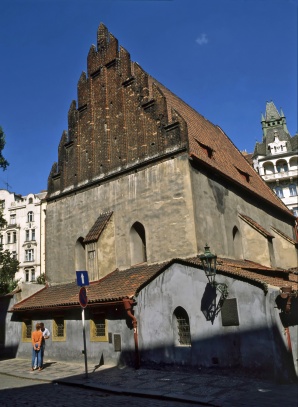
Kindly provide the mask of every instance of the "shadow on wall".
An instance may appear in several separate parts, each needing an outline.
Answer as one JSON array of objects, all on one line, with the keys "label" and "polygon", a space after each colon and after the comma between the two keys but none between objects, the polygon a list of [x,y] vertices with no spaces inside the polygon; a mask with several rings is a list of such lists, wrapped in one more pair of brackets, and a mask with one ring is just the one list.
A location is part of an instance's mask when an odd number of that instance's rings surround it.
[{"label": "shadow on wall", "polygon": [[[140,349],[141,365],[142,366],[152,363],[156,365],[172,365],[198,368],[202,367],[206,368],[231,369],[239,369],[258,377],[266,378],[277,381],[279,383],[289,383],[297,380],[292,354],[287,348],[277,326],[273,326],[271,333],[268,329],[258,329],[247,331],[229,333],[223,332],[219,335],[210,336],[203,339],[191,340],[191,346],[180,346],[168,345],[144,349]],[[126,353],[121,354],[123,364],[127,358]]]},{"label": "shadow on wall", "polygon": [[6,326],[7,312],[10,306],[12,298],[14,298],[10,295],[0,296],[0,358],[9,357],[15,357],[17,353],[18,347],[17,345],[11,345],[5,346],[5,341],[7,332],[6,331]]}]

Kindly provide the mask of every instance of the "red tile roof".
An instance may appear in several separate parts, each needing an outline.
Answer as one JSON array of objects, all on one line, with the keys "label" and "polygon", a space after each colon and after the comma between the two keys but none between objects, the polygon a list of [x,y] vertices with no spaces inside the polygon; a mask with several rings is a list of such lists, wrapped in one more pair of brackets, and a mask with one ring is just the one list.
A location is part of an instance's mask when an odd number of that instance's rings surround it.
[{"label": "red tile roof", "polygon": [[[117,269],[100,280],[92,282],[87,288],[88,304],[89,306],[120,301],[124,298],[131,298],[137,295],[139,291],[171,265],[175,263],[202,269],[201,263],[198,257],[187,259],[174,259],[170,261],[159,264],[148,265],[144,263],[125,270],[119,270]],[[298,291],[298,283],[293,280],[296,276],[295,272],[290,273],[289,271],[281,269],[272,269],[250,261],[219,258],[217,260],[217,273],[235,278],[260,287],[266,292],[268,285],[278,287],[291,286],[294,291]],[[73,283],[57,285],[46,287],[24,300],[14,305],[10,311],[13,312],[58,309],[80,307],[79,300],[79,292],[80,288],[74,281]],[[289,280],[289,275],[293,275],[293,279]]]},{"label": "red tile roof", "polygon": [[84,243],[89,243],[98,241],[99,238],[106,225],[111,217],[113,212],[105,212],[107,213],[103,213],[99,216],[94,224],[86,236],[84,240]]},{"label": "red tile roof", "polygon": [[[196,111],[164,86],[153,78],[149,76],[149,82],[152,86],[154,82],[160,89],[167,99],[169,119],[170,120],[176,112],[184,119],[187,125],[188,133],[188,146],[189,154],[193,159],[216,172],[220,173],[231,181],[248,190],[259,197],[276,206],[289,215],[294,216],[286,206],[276,195],[253,168],[244,156],[236,147],[220,127],[213,124]],[[206,148],[213,153],[211,154],[206,154]]]}]

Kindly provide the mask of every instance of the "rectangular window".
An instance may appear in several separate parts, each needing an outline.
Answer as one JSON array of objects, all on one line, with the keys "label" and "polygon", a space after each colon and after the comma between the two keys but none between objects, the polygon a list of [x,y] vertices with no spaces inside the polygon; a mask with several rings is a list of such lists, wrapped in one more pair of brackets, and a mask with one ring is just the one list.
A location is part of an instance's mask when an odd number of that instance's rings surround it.
[{"label": "rectangular window", "polygon": [[29,282],[30,274],[29,270],[25,270],[25,282]]},{"label": "rectangular window", "polygon": [[34,282],[35,282],[35,271],[33,268],[31,271],[31,281]]},{"label": "rectangular window", "polygon": [[11,242],[11,234],[9,231],[7,234],[7,244],[10,244]]},{"label": "rectangular window", "polygon": [[22,341],[25,342],[31,342],[32,326],[32,321],[30,320],[23,320],[22,325]]},{"label": "rectangular window", "polygon": [[35,241],[35,229],[32,229],[31,234],[31,240],[34,241]]},{"label": "rectangular window", "polygon": [[32,249],[29,249],[25,250],[25,261],[34,261],[34,250]]},{"label": "rectangular window", "polygon": [[52,331],[53,332],[52,339],[54,341],[65,341],[66,339],[66,334],[65,321],[63,317],[56,317],[55,319],[54,317]]},{"label": "rectangular window", "polygon": [[5,200],[0,200],[0,208],[3,209],[5,208]]},{"label": "rectangular window", "polygon": [[16,222],[16,215],[15,214],[11,214],[10,217],[10,224],[15,224]]},{"label": "rectangular window", "polygon": [[90,339],[91,341],[95,341],[108,342],[108,334],[107,321],[104,314],[95,314],[90,321]]},{"label": "rectangular window", "polygon": [[30,237],[30,230],[27,230],[25,231],[26,235],[25,240],[28,241],[29,241]]},{"label": "rectangular window", "polygon": [[13,231],[13,243],[16,243],[17,241],[17,236],[16,231]]}]

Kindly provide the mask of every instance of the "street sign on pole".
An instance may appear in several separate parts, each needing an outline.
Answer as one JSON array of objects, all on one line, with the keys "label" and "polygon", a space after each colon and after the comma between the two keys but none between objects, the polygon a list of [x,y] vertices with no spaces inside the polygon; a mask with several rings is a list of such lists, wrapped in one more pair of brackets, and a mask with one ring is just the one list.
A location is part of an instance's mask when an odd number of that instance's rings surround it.
[{"label": "street sign on pole", "polygon": [[84,286],[80,288],[79,295],[79,301],[82,308],[82,320],[83,336],[83,340],[84,350],[83,350],[85,362],[85,376],[88,377],[87,357],[86,341],[85,326],[85,309],[87,305],[88,301],[86,289]]},{"label": "street sign on pole", "polygon": [[88,272],[86,271],[76,271],[77,281],[77,285],[80,286],[88,286],[89,284]]},{"label": "street sign on pole", "polygon": [[86,289],[85,287],[81,287],[79,293],[79,301],[82,308],[85,308],[87,305],[88,301]]}]

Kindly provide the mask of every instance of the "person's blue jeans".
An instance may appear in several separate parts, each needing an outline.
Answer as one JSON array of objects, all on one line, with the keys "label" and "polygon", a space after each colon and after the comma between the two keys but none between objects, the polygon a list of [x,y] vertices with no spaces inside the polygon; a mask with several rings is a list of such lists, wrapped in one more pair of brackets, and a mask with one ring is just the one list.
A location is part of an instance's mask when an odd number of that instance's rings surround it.
[{"label": "person's blue jeans", "polygon": [[37,361],[37,367],[42,367],[42,363],[41,350],[38,351],[33,348],[32,349],[32,367],[34,367],[35,363],[35,357]]}]

